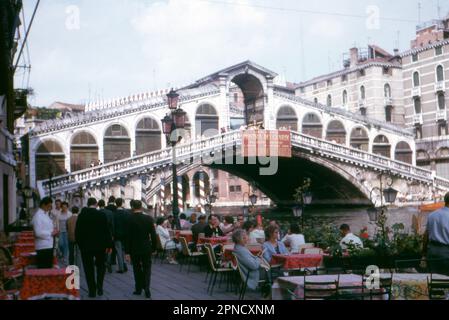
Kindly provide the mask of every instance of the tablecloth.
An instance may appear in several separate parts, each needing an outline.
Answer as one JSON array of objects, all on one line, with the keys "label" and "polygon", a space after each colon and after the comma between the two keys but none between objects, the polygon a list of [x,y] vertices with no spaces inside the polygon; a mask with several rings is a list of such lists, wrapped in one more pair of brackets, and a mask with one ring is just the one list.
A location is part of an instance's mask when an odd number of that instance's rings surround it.
[{"label": "tablecloth", "polygon": [[178,237],[184,237],[188,243],[193,242],[193,235],[191,231],[187,231],[177,230],[175,232],[175,238],[178,239],[180,238]]},{"label": "tablecloth", "polygon": [[227,238],[229,237],[212,237],[208,238],[204,237],[200,237],[198,240],[199,245],[200,244],[209,243],[213,245],[221,244],[225,244],[230,242],[231,241]]},{"label": "tablecloth", "polygon": [[282,268],[286,270],[317,267],[321,264],[323,260],[323,256],[319,254],[301,254],[279,255],[272,255],[271,265],[282,265]]},{"label": "tablecloth", "polygon": [[15,258],[19,258],[22,253],[28,253],[35,252],[35,246],[34,242],[32,243],[15,243],[14,246],[13,255]]},{"label": "tablecloth", "polygon": [[66,274],[65,269],[30,269],[25,271],[23,286],[20,292],[20,298],[23,300],[34,300],[47,298],[51,297],[55,298],[80,299],[79,290],[75,289],[68,289],[66,283],[70,274]]}]

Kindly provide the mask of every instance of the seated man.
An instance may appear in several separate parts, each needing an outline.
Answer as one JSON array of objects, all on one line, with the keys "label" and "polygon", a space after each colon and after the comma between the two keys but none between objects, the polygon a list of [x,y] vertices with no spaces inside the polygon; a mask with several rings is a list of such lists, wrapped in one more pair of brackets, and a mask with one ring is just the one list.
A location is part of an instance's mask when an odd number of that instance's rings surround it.
[{"label": "seated man", "polygon": [[[269,268],[266,263],[266,262],[261,259],[260,256],[256,256],[251,253],[246,246],[248,242],[248,236],[245,230],[237,229],[232,235],[232,239],[235,244],[234,253],[238,260],[240,268],[243,274],[247,276],[247,286],[251,289],[257,289],[260,278],[260,269],[267,271]],[[265,275],[266,271],[261,274]]]},{"label": "seated man", "polygon": [[343,238],[340,242],[340,247],[341,245],[342,250],[348,250],[348,246],[353,246],[361,248],[363,248],[363,244],[360,238],[356,236],[352,233],[348,224],[342,224],[340,227],[340,232]]},{"label": "seated man", "polygon": [[204,228],[205,237],[220,237],[224,236],[224,232],[220,229],[219,224],[220,226],[220,221],[217,215],[211,214],[208,221],[208,225]]}]

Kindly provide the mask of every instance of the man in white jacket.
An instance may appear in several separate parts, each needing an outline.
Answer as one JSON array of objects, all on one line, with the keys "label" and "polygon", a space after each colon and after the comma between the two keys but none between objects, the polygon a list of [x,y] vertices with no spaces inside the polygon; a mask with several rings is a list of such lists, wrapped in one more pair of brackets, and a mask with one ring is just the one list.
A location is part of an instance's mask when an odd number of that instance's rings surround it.
[{"label": "man in white jacket", "polygon": [[39,269],[52,268],[53,266],[53,238],[57,232],[55,229],[53,222],[49,215],[52,208],[52,199],[48,197],[44,197],[40,203],[40,207],[33,217],[32,222],[35,238],[35,245],[37,256],[37,264]]}]

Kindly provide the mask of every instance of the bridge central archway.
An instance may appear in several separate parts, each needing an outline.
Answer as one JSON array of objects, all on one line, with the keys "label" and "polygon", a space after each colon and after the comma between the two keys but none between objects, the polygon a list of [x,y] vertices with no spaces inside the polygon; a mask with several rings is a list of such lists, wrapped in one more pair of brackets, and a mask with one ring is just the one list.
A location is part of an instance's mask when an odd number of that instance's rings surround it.
[{"label": "bridge central archway", "polygon": [[238,86],[243,94],[245,107],[244,112],[245,124],[252,124],[263,125],[264,121],[265,96],[263,86],[259,79],[253,75],[245,73],[246,74],[240,74],[234,77],[231,82]]}]

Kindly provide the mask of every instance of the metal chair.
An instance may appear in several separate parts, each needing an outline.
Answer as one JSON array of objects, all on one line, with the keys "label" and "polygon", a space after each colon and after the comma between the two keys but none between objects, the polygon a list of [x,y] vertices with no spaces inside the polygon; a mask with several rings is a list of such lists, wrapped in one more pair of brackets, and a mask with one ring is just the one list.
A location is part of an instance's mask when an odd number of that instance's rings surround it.
[{"label": "metal chair", "polygon": [[[379,280],[379,287],[374,289],[367,289],[370,300],[373,300],[373,297],[379,296],[383,296],[388,295],[388,299],[386,300],[391,300],[392,291],[393,275],[394,274],[390,274],[390,276],[386,277],[380,277]],[[366,284],[368,279],[368,275],[364,275],[363,278],[363,283],[365,283]]]},{"label": "metal chair", "polygon": [[433,274],[430,274],[430,280],[428,276],[427,280],[428,288],[429,299],[432,300],[445,300],[449,299],[449,279],[437,279],[433,277]]},{"label": "metal chair", "polygon": [[[215,286],[217,278],[219,274],[222,276],[222,280],[224,275],[229,275],[229,274],[234,272],[235,271],[231,268],[227,268],[217,267],[215,263],[214,264],[213,251],[207,246],[205,246],[205,248],[208,258],[209,263],[210,271],[212,275],[209,281],[207,292],[211,295],[213,294],[213,290]],[[229,276],[227,279],[229,285]]]},{"label": "metal chair", "polygon": [[358,284],[342,285],[340,281],[340,275],[338,275],[338,283],[339,281],[337,299],[340,300],[366,300],[364,299],[370,295],[365,291],[366,287],[363,280],[363,277],[361,277],[360,284]]},{"label": "metal chair", "polygon": [[[234,258],[236,259],[237,265],[237,270],[240,276],[241,281],[241,285],[239,293],[239,300],[244,300],[244,297],[246,293],[248,280],[249,278],[250,271],[249,271],[245,274],[241,268],[241,264],[237,256],[233,253]],[[261,285],[266,283],[266,281],[264,280],[259,280],[258,282],[258,286],[262,289]],[[267,272],[270,270],[266,270]]]},{"label": "metal chair", "polygon": [[[186,239],[185,237],[179,237],[179,240],[181,244],[182,248],[182,253],[187,260],[188,267],[187,272],[188,274],[190,271],[190,267],[192,263],[192,261],[196,259],[197,259],[198,261],[199,257],[206,255],[202,252],[191,252]],[[180,271],[182,271],[182,268],[183,264],[180,264]]]}]

